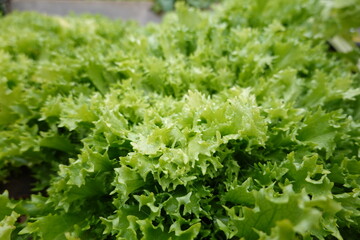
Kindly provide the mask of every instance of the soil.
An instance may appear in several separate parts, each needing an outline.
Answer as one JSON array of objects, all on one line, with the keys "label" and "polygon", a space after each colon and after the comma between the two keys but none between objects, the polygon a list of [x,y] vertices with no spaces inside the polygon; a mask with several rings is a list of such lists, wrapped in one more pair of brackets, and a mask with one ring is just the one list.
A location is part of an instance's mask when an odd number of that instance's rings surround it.
[{"label": "soil", "polygon": [[5,183],[0,183],[0,192],[1,194],[4,190],[8,190],[9,194],[9,197],[13,199],[25,199],[29,198],[32,193],[31,189],[35,181],[33,177],[31,175],[31,171],[29,168],[25,167],[21,167],[11,172],[9,177],[7,178]]}]

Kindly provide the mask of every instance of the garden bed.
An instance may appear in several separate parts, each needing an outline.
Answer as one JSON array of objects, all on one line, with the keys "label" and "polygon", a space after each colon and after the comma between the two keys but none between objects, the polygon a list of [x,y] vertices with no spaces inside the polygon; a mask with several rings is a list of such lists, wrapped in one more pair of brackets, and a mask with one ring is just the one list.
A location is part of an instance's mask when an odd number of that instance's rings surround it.
[{"label": "garden bed", "polygon": [[133,20],[137,21],[141,24],[145,24],[149,22],[160,22],[161,16],[155,13],[151,10],[153,3],[148,1],[97,1],[75,0],[77,1],[69,0],[52,0],[48,1],[42,0],[14,0],[11,4],[11,9],[14,11],[34,11],[51,15],[68,15],[69,13],[82,14],[88,13],[93,14],[100,14],[113,19]]},{"label": "garden bed", "polygon": [[[205,239],[358,239],[360,218],[360,161],[359,157],[360,135],[360,76],[357,64],[360,52],[351,41],[356,39],[354,29],[359,28],[360,9],[352,3],[340,4],[336,1],[297,0],[291,5],[284,5],[285,0],[230,0],[222,6],[215,7],[213,12],[201,12],[181,4],[160,23],[141,27],[133,22],[116,21],[93,15],[53,17],[27,12],[15,12],[0,19],[0,180],[0,239],[70,239],[175,239],[182,240]],[[73,3],[86,1],[51,1]]]}]

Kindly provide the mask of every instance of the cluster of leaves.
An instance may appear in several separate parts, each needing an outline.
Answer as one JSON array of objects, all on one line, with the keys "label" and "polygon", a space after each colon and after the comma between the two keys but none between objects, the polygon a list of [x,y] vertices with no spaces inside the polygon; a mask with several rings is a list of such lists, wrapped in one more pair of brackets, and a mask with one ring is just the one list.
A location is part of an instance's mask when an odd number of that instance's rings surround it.
[{"label": "cluster of leaves", "polygon": [[[5,181],[11,169],[27,166],[31,168],[36,180],[34,190],[47,192],[35,194],[26,200],[10,200],[6,192],[0,196],[0,239],[85,239],[312,239],[356,239],[360,232],[360,76],[357,61],[360,55],[357,48],[342,54],[330,51],[327,40],[338,34],[344,39],[349,39],[351,28],[357,27],[360,7],[356,0],[339,1],[295,0],[289,5],[286,0],[228,0],[211,12],[201,12],[178,4],[176,12],[166,15],[163,23],[142,28],[133,23],[115,22],[94,16],[47,17],[32,13],[14,13],[0,20],[0,158],[1,180]],[[20,215],[26,216],[26,221],[16,221]]]}]

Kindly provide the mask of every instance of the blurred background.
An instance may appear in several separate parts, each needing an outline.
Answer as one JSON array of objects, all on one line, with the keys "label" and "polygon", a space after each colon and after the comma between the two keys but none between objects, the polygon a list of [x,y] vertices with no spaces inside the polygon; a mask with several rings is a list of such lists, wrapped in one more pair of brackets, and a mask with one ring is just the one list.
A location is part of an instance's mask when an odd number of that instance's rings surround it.
[{"label": "blurred background", "polygon": [[[100,14],[114,19],[119,18],[126,20],[134,20],[140,22],[140,24],[145,24],[149,22],[159,22],[163,13],[173,10],[177,0],[126,0],[128,1],[120,0],[0,0],[1,4],[1,13],[4,14],[14,11],[35,11],[52,15],[65,15],[72,13],[82,14],[83,13]],[[210,7],[210,5],[220,1],[221,0],[185,0],[186,3],[191,6],[202,9],[206,9]]]}]

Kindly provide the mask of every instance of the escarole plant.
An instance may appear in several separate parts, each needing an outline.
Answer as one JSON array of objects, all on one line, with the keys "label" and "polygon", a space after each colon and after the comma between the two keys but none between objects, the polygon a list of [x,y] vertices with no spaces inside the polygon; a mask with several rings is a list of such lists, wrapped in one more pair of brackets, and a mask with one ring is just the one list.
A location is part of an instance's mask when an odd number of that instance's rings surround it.
[{"label": "escarole plant", "polygon": [[[16,201],[7,190],[0,197],[0,239],[43,239],[47,240],[74,239],[174,239],[356,239],[360,234],[360,98],[359,49],[350,41],[355,28],[359,27],[360,5],[357,0],[295,0],[290,3],[284,0],[228,0],[205,13],[178,3],[176,12],[167,14],[161,24],[140,27],[135,23],[113,21],[97,16],[50,17],[32,13],[13,13],[0,19],[0,167],[2,183],[17,169],[30,168],[34,179],[33,196]],[[347,52],[336,52],[330,44],[335,38],[347,43]]]}]

